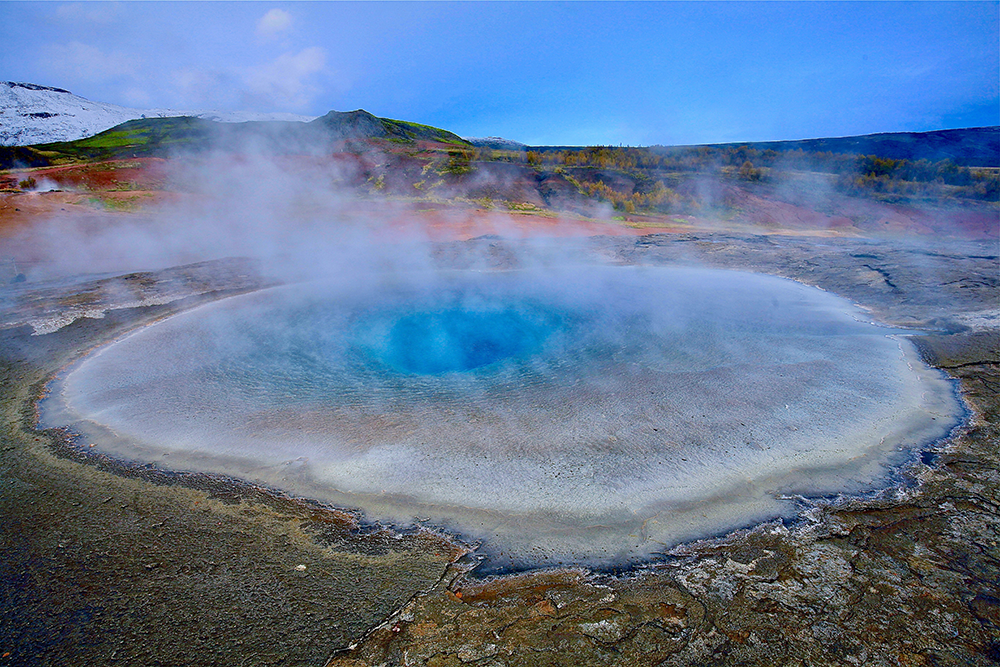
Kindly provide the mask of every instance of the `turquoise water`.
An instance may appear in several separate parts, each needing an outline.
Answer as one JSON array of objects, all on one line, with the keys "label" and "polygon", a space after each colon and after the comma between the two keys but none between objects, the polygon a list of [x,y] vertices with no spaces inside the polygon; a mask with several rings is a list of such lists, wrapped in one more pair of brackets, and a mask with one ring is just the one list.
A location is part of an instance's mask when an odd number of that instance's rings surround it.
[{"label": "turquoise water", "polygon": [[507,307],[495,310],[469,310],[459,307],[403,314],[393,319],[384,347],[372,350],[377,358],[395,370],[407,373],[435,375],[469,371],[492,365],[508,359],[532,354],[538,349],[558,323],[554,318],[546,317],[546,313],[522,307],[518,308]]}]

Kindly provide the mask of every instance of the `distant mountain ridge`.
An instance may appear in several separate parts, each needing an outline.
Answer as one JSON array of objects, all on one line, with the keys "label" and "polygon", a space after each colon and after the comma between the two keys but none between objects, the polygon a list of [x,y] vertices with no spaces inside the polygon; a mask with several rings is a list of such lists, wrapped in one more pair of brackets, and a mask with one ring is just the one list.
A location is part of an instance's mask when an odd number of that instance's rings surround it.
[{"label": "distant mountain ridge", "polygon": [[30,83],[5,81],[0,83],[0,146],[23,146],[47,143],[73,141],[92,136],[130,120],[145,118],[158,118],[184,116],[193,116],[221,122],[273,121],[300,122],[310,121],[314,117],[283,113],[225,112],[213,111],[185,111],[169,109],[134,109],[106,103],[94,102],[63,89]]},{"label": "distant mountain ridge", "polygon": [[883,158],[914,161],[924,159],[933,162],[948,159],[962,166],[984,167],[1000,165],[1000,126],[918,132],[881,133],[858,136],[765,142],[745,142],[710,145],[716,148],[747,146],[760,150],[772,150],[779,152],[802,150],[809,153],[826,152],[841,154],[874,155]]}]

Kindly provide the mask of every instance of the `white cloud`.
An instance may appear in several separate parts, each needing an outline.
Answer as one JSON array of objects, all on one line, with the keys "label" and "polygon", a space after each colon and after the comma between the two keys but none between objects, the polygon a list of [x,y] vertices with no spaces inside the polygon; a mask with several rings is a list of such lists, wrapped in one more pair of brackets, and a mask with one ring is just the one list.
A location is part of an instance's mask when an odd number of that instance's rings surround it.
[{"label": "white cloud", "polygon": [[256,28],[256,34],[260,37],[268,39],[273,39],[289,29],[292,23],[292,18],[290,14],[283,10],[275,8],[268,11],[258,22]]},{"label": "white cloud", "polygon": [[257,103],[280,109],[296,109],[306,106],[319,91],[310,81],[311,77],[325,69],[326,61],[326,51],[320,47],[309,47],[297,53],[285,53],[272,62],[249,70],[245,77],[245,83],[251,95]]},{"label": "white cloud", "polygon": [[298,52],[288,52],[265,64],[246,68],[216,69],[186,68],[172,71],[173,106],[195,109],[232,109],[266,111],[295,111],[307,106],[320,91],[313,78],[326,70],[326,51],[320,47],[310,47]]},{"label": "white cloud", "polygon": [[118,52],[105,52],[93,46],[76,41],[65,44],[50,45],[43,53],[42,63],[54,73],[71,81],[105,81],[135,77],[139,71],[140,61],[136,56]]},{"label": "white cloud", "polygon": [[170,106],[188,109],[237,109],[242,101],[241,91],[243,86],[239,76],[235,73],[216,70],[186,68],[174,71],[171,75],[172,88],[174,92]]}]

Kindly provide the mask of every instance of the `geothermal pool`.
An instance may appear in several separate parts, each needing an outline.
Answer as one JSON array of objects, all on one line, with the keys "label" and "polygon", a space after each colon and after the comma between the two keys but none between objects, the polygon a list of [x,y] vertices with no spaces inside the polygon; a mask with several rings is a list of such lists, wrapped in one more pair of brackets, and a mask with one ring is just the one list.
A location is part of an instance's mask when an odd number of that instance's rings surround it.
[{"label": "geothermal pool", "polygon": [[481,544],[495,568],[557,562],[604,566],[633,562],[680,542],[796,512],[795,497],[865,492],[887,486],[891,469],[957,425],[961,407],[948,380],[922,363],[901,332],[868,324],[860,311],[836,296],[788,280],[740,272],[676,268],[588,267],[502,272],[433,272],[283,287],[214,302],[148,326],[86,357],[57,380],[41,411],[44,426],[67,426],[112,455],[174,468],[227,474],[363,512],[372,521],[444,527]]}]

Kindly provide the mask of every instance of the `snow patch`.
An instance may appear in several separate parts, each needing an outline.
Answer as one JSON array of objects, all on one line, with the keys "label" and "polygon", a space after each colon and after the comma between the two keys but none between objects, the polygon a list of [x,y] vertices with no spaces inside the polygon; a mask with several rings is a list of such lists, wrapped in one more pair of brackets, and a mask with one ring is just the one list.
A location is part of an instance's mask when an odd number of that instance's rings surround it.
[{"label": "snow patch", "polygon": [[89,137],[128,121],[143,118],[194,116],[219,122],[278,121],[309,122],[315,117],[284,113],[269,113],[159,109],[136,109],[91,101],[63,89],[19,82],[0,82],[0,146],[21,146],[62,141],[72,141]]}]

